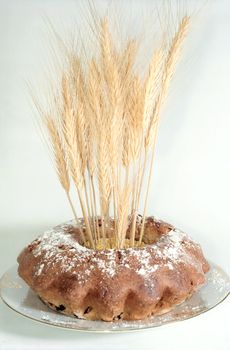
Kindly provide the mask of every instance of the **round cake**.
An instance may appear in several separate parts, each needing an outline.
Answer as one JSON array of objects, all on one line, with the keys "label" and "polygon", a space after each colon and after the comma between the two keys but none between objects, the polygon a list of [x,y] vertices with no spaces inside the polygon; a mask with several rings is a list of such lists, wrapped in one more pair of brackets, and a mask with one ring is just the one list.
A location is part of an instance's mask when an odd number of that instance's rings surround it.
[{"label": "round cake", "polygon": [[[57,226],[41,235],[24,249],[18,257],[18,273],[25,281],[49,307],[65,314],[74,316],[82,319],[95,320],[114,321],[122,319],[127,320],[140,320],[150,316],[164,313],[185,300],[201,285],[205,282],[205,273],[209,270],[209,266],[203,255],[200,246],[189,238],[185,233],[162,221],[157,220],[150,216],[146,220],[143,240],[144,245],[140,247],[117,249],[104,249],[100,250],[90,249],[82,244],[79,227],[73,221]],[[136,227],[135,240],[139,239],[141,218],[140,217]],[[107,234],[108,238],[113,229],[113,221],[111,218]],[[78,223],[84,231],[83,220]],[[130,226],[126,236],[129,237]]]}]

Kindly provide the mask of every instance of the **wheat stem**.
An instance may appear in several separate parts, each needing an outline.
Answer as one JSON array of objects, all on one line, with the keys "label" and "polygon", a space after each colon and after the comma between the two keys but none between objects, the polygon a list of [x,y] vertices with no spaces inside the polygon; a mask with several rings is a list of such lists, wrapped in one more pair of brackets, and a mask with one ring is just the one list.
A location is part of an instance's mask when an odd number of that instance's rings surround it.
[{"label": "wheat stem", "polygon": [[86,209],[83,198],[82,192],[78,189],[77,190],[79,199],[83,215],[86,227],[86,231],[89,241],[91,247],[94,248],[95,248],[95,244],[94,243],[92,234],[88,218]]},{"label": "wheat stem", "polygon": [[157,137],[157,132],[158,128],[156,126],[154,137],[154,141],[153,145],[151,161],[149,174],[148,179],[147,187],[144,204],[144,208],[142,222],[141,230],[139,240],[139,244],[141,244],[143,238],[145,223],[147,207],[148,203],[149,193],[152,178],[154,159],[155,153],[155,149]]},{"label": "wheat stem", "polygon": [[95,207],[93,197],[93,192],[91,180],[89,172],[88,174],[89,190],[90,200],[90,204],[92,219],[92,230],[94,237],[95,245],[97,242],[98,238],[97,233],[96,220]]},{"label": "wheat stem", "polygon": [[95,189],[93,176],[90,176],[90,181],[92,189],[93,196],[93,200],[95,211],[96,224],[96,228],[97,232],[96,235],[99,241],[100,237],[100,231],[98,221],[97,209],[96,194]]},{"label": "wheat stem", "polygon": [[74,207],[73,203],[71,199],[70,194],[69,192],[66,192],[67,197],[73,213],[78,230],[79,229],[81,236],[81,238],[85,245],[86,242],[84,234],[80,225],[79,224],[79,220],[77,216],[76,211]]}]

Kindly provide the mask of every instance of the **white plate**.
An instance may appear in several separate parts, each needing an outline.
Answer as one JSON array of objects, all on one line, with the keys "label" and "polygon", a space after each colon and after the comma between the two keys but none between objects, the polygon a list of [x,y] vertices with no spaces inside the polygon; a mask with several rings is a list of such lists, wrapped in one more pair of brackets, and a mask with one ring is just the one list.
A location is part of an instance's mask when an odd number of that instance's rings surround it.
[{"label": "white plate", "polygon": [[82,331],[97,332],[118,332],[139,330],[159,326],[170,323],[187,319],[198,315],[209,310],[217,305],[225,299],[230,294],[230,282],[229,278],[225,272],[215,264],[210,264],[211,268],[206,277],[206,284],[201,287],[193,296],[183,303],[164,315],[154,316],[145,320],[137,321],[118,321],[114,322],[94,321],[83,320],[67,316],[57,312],[53,311],[46,306],[18,275],[17,270],[17,266],[10,268],[2,277],[0,281],[0,291],[2,299],[10,308],[23,315],[37,321],[47,324],[60,327]]}]

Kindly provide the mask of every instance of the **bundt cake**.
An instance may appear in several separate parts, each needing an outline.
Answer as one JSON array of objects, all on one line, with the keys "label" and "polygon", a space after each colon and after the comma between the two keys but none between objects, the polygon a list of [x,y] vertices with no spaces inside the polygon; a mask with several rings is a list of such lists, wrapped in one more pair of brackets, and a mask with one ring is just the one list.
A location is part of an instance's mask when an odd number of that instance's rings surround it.
[{"label": "bundt cake", "polygon": [[[192,241],[185,233],[162,221],[157,220],[152,217],[148,217],[145,222],[145,228],[143,241],[144,245],[140,247],[117,249],[107,249],[97,250],[88,248],[82,244],[79,228],[74,221],[57,226],[41,235],[24,249],[18,257],[18,273],[26,282],[49,307],[65,314],[74,316],[78,318],[92,320],[114,321],[122,319],[127,320],[137,320],[146,318],[150,316],[164,313],[176,305],[181,303],[186,299],[201,285],[205,282],[205,273],[209,270],[209,266],[203,255],[200,246]],[[139,238],[141,217],[136,228],[135,240]],[[111,218],[110,223],[111,227],[106,232],[113,232],[113,222]],[[83,220],[78,223],[84,231]],[[130,225],[126,236],[129,236]]]}]

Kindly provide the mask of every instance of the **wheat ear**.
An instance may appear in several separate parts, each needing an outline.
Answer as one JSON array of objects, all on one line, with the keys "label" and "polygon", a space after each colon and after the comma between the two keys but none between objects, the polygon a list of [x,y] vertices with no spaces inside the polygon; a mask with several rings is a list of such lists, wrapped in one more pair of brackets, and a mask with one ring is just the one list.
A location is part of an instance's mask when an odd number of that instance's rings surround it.
[{"label": "wheat ear", "polygon": [[[70,195],[70,183],[65,156],[65,152],[64,151],[59,133],[55,122],[51,117],[46,117],[44,121],[47,128],[48,132],[50,138],[53,151],[53,153],[55,161],[55,166],[59,180],[66,194],[72,210],[77,226],[79,222],[79,221],[72,201]],[[81,228],[79,226],[82,241],[85,242],[85,239],[84,234]]]}]

